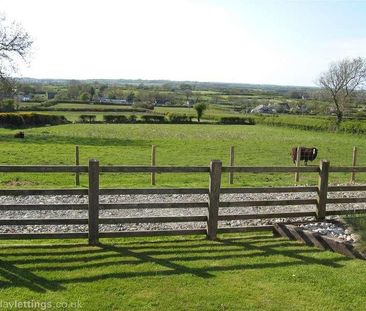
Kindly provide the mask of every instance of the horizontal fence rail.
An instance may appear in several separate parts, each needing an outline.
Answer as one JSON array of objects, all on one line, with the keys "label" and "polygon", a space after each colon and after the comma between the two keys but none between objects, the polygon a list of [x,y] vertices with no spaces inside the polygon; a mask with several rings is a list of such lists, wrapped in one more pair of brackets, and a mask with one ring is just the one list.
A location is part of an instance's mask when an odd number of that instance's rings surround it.
[{"label": "horizontal fence rail", "polygon": [[228,172],[249,173],[288,173],[299,172],[308,173],[319,172],[319,167],[312,166],[298,167],[282,167],[278,166],[278,167],[274,166],[266,167],[258,167],[251,166],[247,167],[222,167],[222,172]]},{"label": "horizontal fence rail", "polygon": [[109,173],[165,173],[209,173],[209,167],[172,167],[154,166],[156,167],[148,166],[100,166],[100,172]]},{"label": "horizontal fence rail", "polygon": [[104,224],[111,224],[132,223],[159,223],[182,222],[206,222],[207,220],[207,216],[154,216],[152,217],[134,217],[112,218],[101,218],[99,219],[99,223]]},{"label": "horizontal fence rail", "polygon": [[61,219],[59,218],[31,219],[27,218],[29,219],[0,219],[0,225],[75,225],[88,224],[88,219],[76,218],[65,218]]},{"label": "horizontal fence rail", "polygon": [[329,172],[349,173],[350,172],[366,172],[366,167],[360,167],[354,166],[356,167],[331,167],[329,168]]},{"label": "horizontal fence rail", "polygon": [[314,204],[314,205],[318,204],[316,199],[295,199],[293,200],[260,200],[242,201],[238,201],[220,202],[220,207],[242,207],[261,206],[276,206],[297,205],[310,205]]},{"label": "horizontal fence rail", "polygon": [[20,210],[18,211],[27,210],[54,210],[52,211],[59,210],[87,210],[88,208],[88,204],[6,204],[4,205],[0,205],[0,211],[5,210]]},{"label": "horizontal fence rail", "polygon": [[0,189],[0,196],[21,196],[42,195],[88,195],[88,190],[86,189],[24,189],[20,190],[14,189],[8,189],[4,190]]},{"label": "horizontal fence rail", "polygon": [[309,186],[296,186],[294,187],[256,187],[234,188],[221,188],[221,189],[220,193],[224,194],[245,193],[276,193],[305,192],[317,192],[318,188],[314,186],[315,187]]},{"label": "horizontal fence rail", "polygon": [[342,191],[346,192],[351,191],[366,191],[366,185],[354,185],[350,186],[329,186],[328,188],[328,192],[337,192]]},{"label": "horizontal fence rail", "polygon": [[141,188],[143,189],[100,189],[100,194],[103,195],[135,195],[135,194],[139,195],[162,194],[208,194],[208,189],[204,188],[162,188],[158,189],[152,188],[154,189],[145,188],[147,189]]},{"label": "horizontal fence rail", "polygon": [[[167,235],[205,234],[211,239],[215,239],[218,233],[247,232],[251,231],[272,230],[273,225],[230,227],[220,227],[221,222],[237,220],[268,219],[283,219],[309,217],[314,219],[321,220],[328,216],[362,213],[366,213],[366,208],[358,208],[327,209],[327,205],[340,204],[366,203],[366,197],[336,198],[328,198],[328,192],[345,192],[366,191],[366,185],[328,186],[329,173],[366,172],[366,167],[331,167],[328,161],[321,161],[320,166],[294,167],[272,166],[274,167],[222,166],[221,161],[212,161],[210,166],[175,167],[159,166],[99,166],[99,162],[91,159],[88,166],[61,166],[49,165],[45,166],[31,165],[22,166],[0,165],[0,173],[22,172],[27,173],[88,173],[89,185],[87,189],[0,189],[0,196],[23,196],[78,195],[88,199],[88,203],[68,204],[0,204],[0,211],[25,211],[29,210],[52,211],[61,211],[74,210],[87,211],[88,218],[28,218],[18,219],[4,218],[0,219],[0,226],[43,225],[84,225],[88,227],[88,232],[22,233],[0,233],[0,239],[19,239],[88,238],[91,245],[99,244],[99,238]],[[205,188],[135,188],[131,189],[111,188],[100,188],[99,177],[101,173],[209,173],[209,186]],[[222,173],[295,173],[317,173],[319,180],[318,186],[257,187],[222,188],[221,183]],[[205,195],[205,199],[192,202],[141,202],[101,203],[100,197],[108,195],[163,195],[174,194]],[[99,231],[100,225],[130,224],[135,223],[206,223],[206,229],[152,230],[116,231]],[[203,209],[206,215],[184,215],[152,216],[142,215],[138,217],[99,217],[99,210],[128,210],[140,210],[175,209]],[[312,193],[315,198],[307,199],[279,199],[231,201],[223,201],[219,196],[223,194],[251,194],[281,193]],[[253,207],[276,206],[299,206],[308,205],[315,206],[314,210],[306,211],[282,211],[270,212],[242,213],[228,214],[228,208],[234,207],[239,208]],[[224,214],[218,213],[221,208]]]},{"label": "horizontal fence rail", "polygon": [[171,202],[173,203],[167,202],[156,202],[154,203],[117,203],[99,204],[99,207],[103,209],[157,209],[178,208],[208,208],[208,203],[206,202]]},{"label": "horizontal fence rail", "polygon": [[74,172],[72,173],[79,172],[88,172],[88,166],[34,166],[28,165],[30,166],[13,165],[15,166],[0,166],[0,172],[22,172],[27,173],[31,172],[38,173],[63,173]]}]

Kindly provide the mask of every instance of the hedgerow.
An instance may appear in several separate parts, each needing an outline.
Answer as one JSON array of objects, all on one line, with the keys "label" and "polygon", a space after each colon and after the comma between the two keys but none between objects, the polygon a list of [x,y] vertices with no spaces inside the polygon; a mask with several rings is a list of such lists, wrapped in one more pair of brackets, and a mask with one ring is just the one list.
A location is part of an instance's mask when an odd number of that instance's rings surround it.
[{"label": "hedgerow", "polygon": [[261,124],[273,126],[280,126],[293,128],[305,130],[328,131],[335,131],[347,133],[360,134],[366,134],[366,122],[362,120],[344,120],[341,124],[337,126],[335,119],[328,117],[309,117],[303,116],[299,117],[287,116],[255,116],[254,118],[257,124]]},{"label": "hedgerow", "polygon": [[239,124],[250,125],[254,125],[255,123],[255,122],[254,118],[248,117],[220,117],[218,121],[219,124]]},{"label": "hedgerow", "polygon": [[64,124],[68,123],[67,119],[64,116],[56,115],[40,114],[34,113],[0,113],[0,127],[27,127],[34,126],[53,125]]},{"label": "hedgerow", "polygon": [[192,121],[192,117],[185,114],[169,113],[166,114],[166,115],[170,123],[191,123]]}]

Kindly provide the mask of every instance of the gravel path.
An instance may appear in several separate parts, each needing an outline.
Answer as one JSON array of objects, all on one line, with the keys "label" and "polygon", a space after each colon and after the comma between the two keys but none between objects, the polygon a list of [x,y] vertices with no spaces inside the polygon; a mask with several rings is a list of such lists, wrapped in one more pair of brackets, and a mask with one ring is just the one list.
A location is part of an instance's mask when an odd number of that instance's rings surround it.
[{"label": "gravel path", "polygon": [[[208,198],[207,195],[119,195],[110,196],[100,196],[100,203],[107,203],[172,202],[207,202]],[[178,209],[143,209],[113,210],[100,210],[100,217],[126,217],[159,216],[174,216],[207,215],[207,209],[201,208],[180,208]],[[87,196],[5,196],[0,198],[0,204],[63,204],[71,203],[76,204],[87,203]],[[206,228],[206,223],[202,222],[196,222],[194,223],[171,223],[157,224],[145,223],[110,225],[100,225],[100,231],[150,230]],[[87,211],[44,211],[0,211],[0,218],[5,219],[44,218],[87,218]],[[86,225],[27,225],[25,226],[0,226],[0,233],[63,232],[84,232],[88,229]],[[315,193],[273,193],[271,194],[225,194],[221,195],[221,201],[241,201],[274,199],[278,200],[287,199],[316,199]],[[272,207],[221,208],[219,214],[240,214],[257,213],[303,211],[314,211],[315,206],[270,206]],[[219,227],[234,227],[246,225],[266,225],[281,221],[296,221],[313,220],[312,216],[303,218],[252,220],[242,220],[220,221]],[[343,209],[366,208],[366,203],[360,203],[358,204],[330,204],[327,208],[332,210]],[[339,192],[329,194],[329,198],[344,197],[364,197],[363,192]]]}]

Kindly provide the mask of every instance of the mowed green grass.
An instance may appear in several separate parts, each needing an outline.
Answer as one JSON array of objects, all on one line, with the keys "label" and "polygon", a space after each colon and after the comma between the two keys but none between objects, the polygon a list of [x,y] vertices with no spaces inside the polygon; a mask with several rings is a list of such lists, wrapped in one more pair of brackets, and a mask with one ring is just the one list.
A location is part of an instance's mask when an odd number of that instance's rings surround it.
[{"label": "mowed green grass", "polygon": [[16,245],[10,241],[2,243],[0,247],[0,299],[3,304],[17,302],[47,303],[55,309],[56,303],[78,304],[80,310],[364,310],[366,295],[366,266],[364,261],[350,259],[338,254],[301,245],[296,242],[274,237],[267,233],[251,233],[247,234],[220,236],[219,240],[214,242],[198,236],[194,237],[146,238],[102,240],[102,246],[92,247],[82,244],[73,244],[69,241],[62,244],[58,241],[29,242],[25,245]]},{"label": "mowed green grass", "polygon": [[[57,126],[25,129],[25,140],[14,139],[13,135],[18,130],[0,129],[0,163],[10,165],[73,165],[75,144],[80,146],[81,165],[87,165],[90,158],[98,159],[101,165],[150,165],[151,144],[157,145],[157,164],[163,166],[208,166],[211,160],[216,159],[222,160],[224,166],[229,164],[229,146],[235,146],[235,163],[239,166],[294,166],[289,155],[291,147],[300,145],[319,148],[319,157],[310,165],[319,165],[319,159],[329,159],[332,165],[351,165],[353,145],[359,147],[358,165],[366,165],[366,141],[364,137],[355,135],[307,131],[257,125],[253,126],[196,124],[188,125],[160,124],[126,124],[122,125],[104,124],[70,124]],[[43,187],[73,187],[74,179],[73,174],[31,174],[14,173],[0,175],[0,184],[1,188],[16,187],[38,188]],[[277,185],[293,185],[294,175],[287,173],[265,174],[235,174],[234,186]],[[157,174],[157,187],[206,187],[208,183],[208,174],[204,173],[194,174]],[[101,179],[102,186],[117,187],[149,187],[149,174],[102,174]],[[332,183],[344,183],[350,180],[349,174],[334,173],[329,177]],[[301,184],[317,184],[317,175],[314,173],[301,174]],[[366,182],[365,174],[357,174],[357,181]],[[81,179],[82,186],[87,186],[87,176],[83,175]],[[222,180],[224,186],[228,186],[228,179],[225,173]]]}]

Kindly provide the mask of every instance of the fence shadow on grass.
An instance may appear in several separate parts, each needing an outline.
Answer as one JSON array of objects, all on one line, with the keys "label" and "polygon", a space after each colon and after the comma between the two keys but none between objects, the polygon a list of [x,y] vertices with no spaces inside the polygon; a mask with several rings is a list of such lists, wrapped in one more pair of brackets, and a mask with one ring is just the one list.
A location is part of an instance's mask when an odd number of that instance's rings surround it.
[{"label": "fence shadow on grass", "polygon": [[86,283],[109,279],[114,280],[130,278],[174,276],[186,274],[200,278],[214,278],[216,273],[234,271],[271,268],[276,269],[305,265],[318,265],[333,268],[339,268],[350,259],[336,254],[329,254],[321,256],[322,251],[318,249],[301,245],[296,242],[267,235],[251,236],[225,237],[213,242],[201,238],[175,239],[163,239],[156,241],[138,239],[134,240],[113,240],[95,247],[79,244],[75,244],[7,246],[0,247],[0,288],[27,288],[35,292],[58,291],[67,289],[67,284],[80,283]]}]

